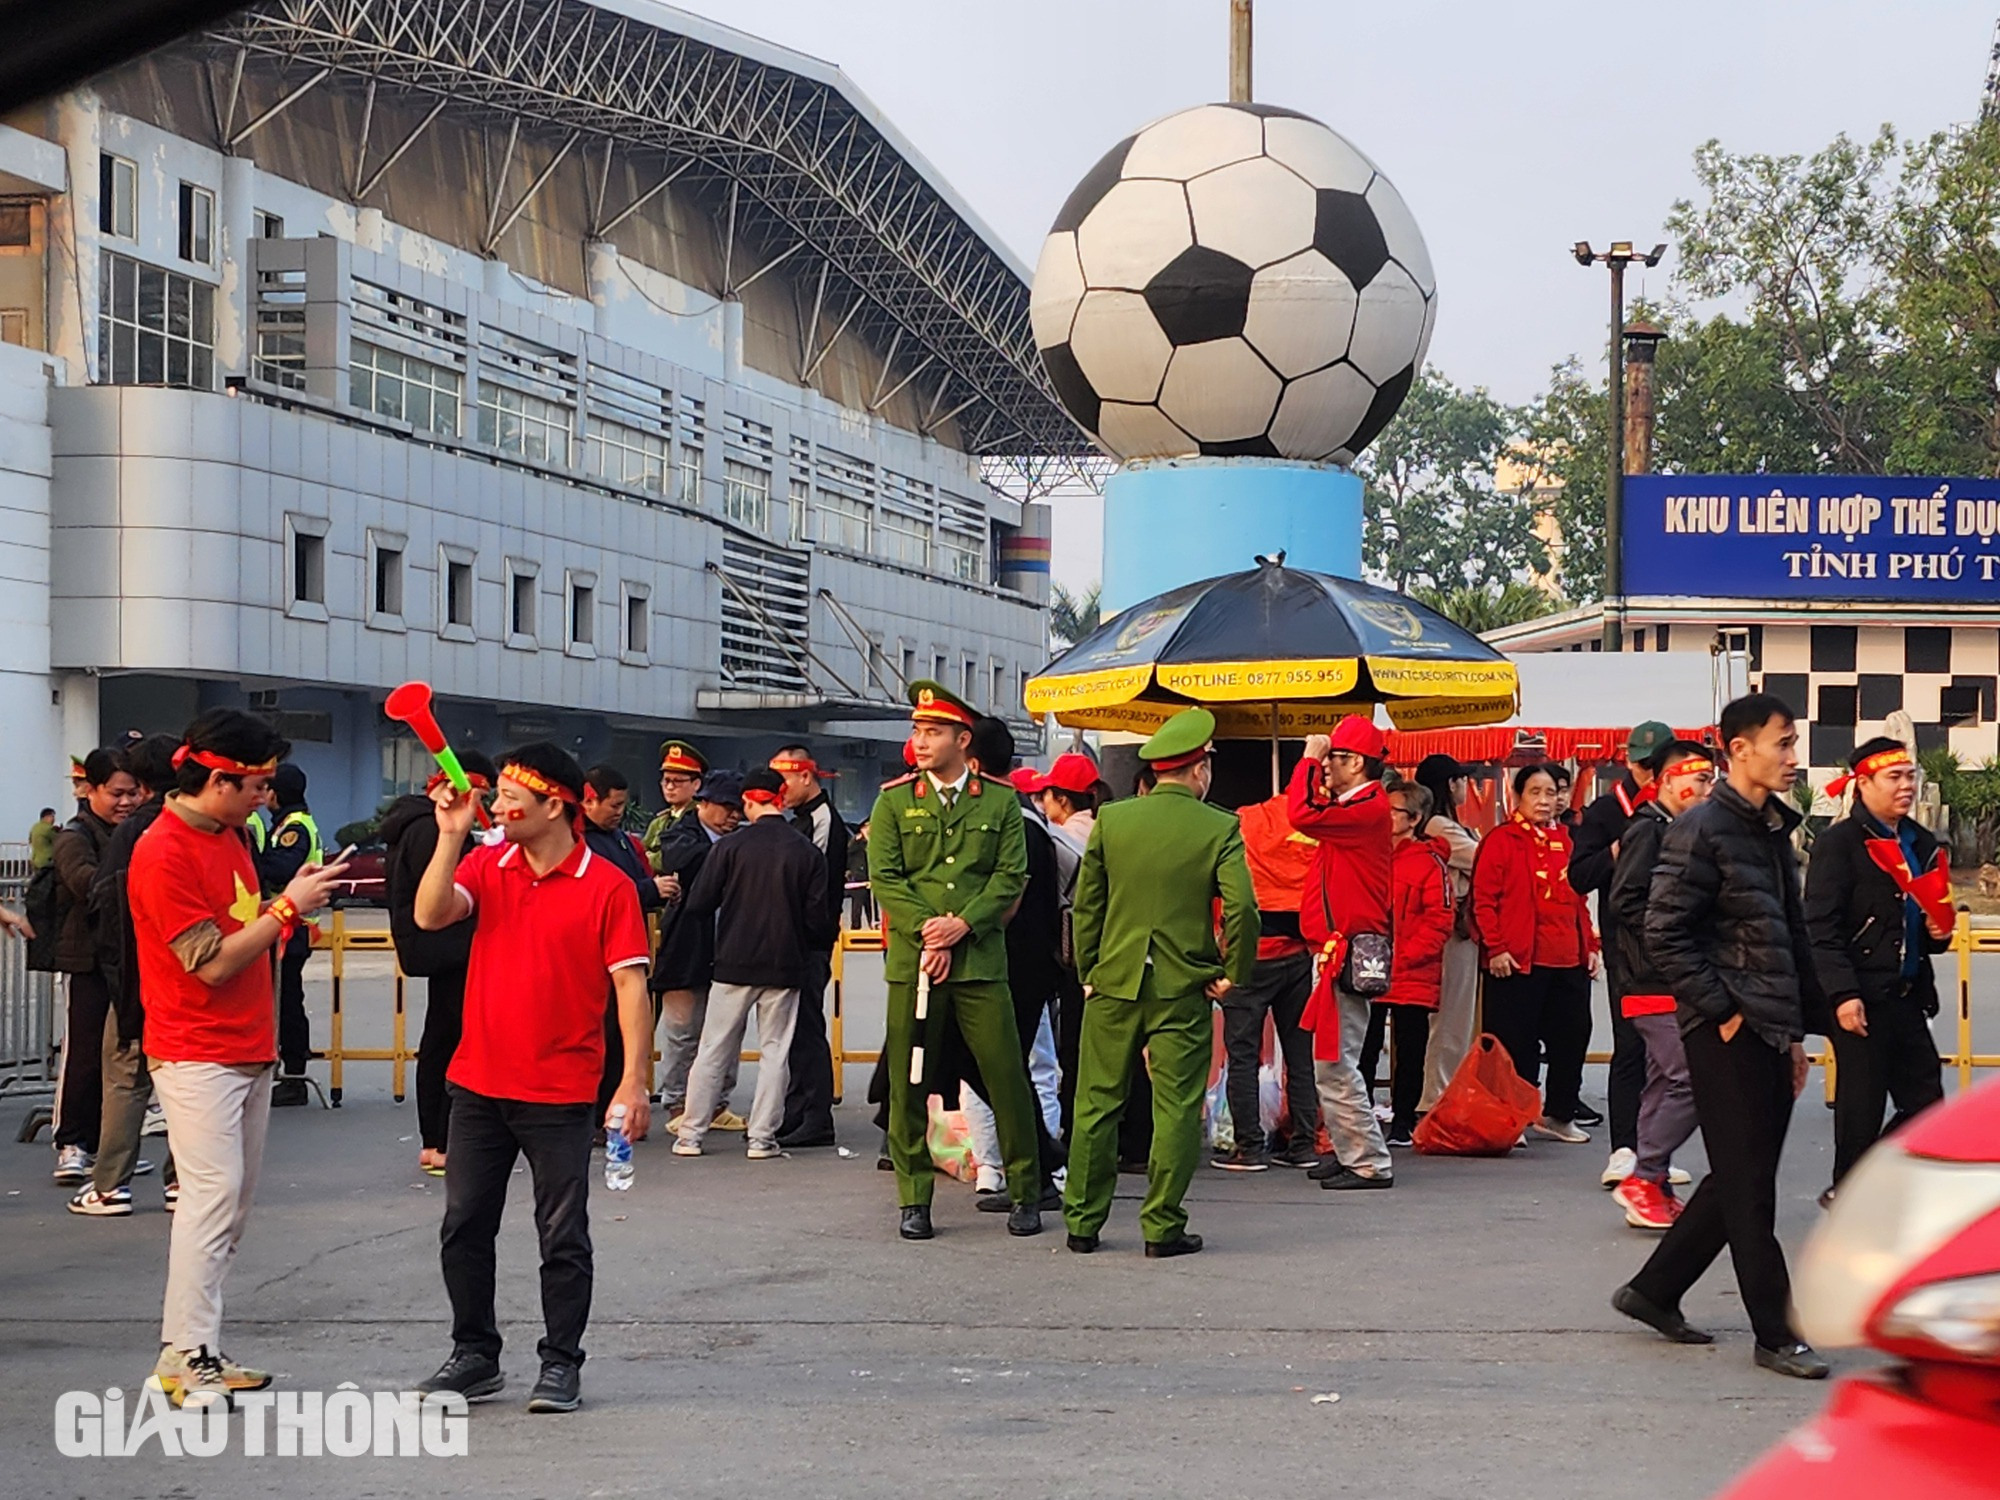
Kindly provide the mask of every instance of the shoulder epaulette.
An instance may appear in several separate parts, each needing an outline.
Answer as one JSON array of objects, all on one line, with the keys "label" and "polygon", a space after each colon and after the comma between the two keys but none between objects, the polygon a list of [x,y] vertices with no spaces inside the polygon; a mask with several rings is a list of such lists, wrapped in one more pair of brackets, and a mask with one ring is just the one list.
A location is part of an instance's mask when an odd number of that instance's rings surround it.
[{"label": "shoulder epaulette", "polygon": [[904,785],[916,780],[919,773],[915,772],[910,772],[882,784],[880,790],[884,791]]}]

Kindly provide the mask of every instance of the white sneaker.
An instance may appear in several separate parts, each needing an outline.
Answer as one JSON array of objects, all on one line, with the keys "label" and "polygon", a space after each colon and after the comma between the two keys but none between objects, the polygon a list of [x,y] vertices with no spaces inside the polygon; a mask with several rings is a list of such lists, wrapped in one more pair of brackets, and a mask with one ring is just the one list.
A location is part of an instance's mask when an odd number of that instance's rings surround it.
[{"label": "white sneaker", "polygon": [[685,1137],[677,1137],[671,1148],[671,1153],[677,1156],[688,1157],[698,1157],[704,1154],[702,1145],[694,1139]]},{"label": "white sneaker", "polygon": [[1613,1189],[1636,1171],[1636,1154],[1632,1149],[1620,1147],[1612,1152],[1601,1177],[1602,1185],[1608,1190]]},{"label": "white sneaker", "polygon": [[1692,1180],[1691,1174],[1684,1169],[1677,1166],[1670,1166],[1668,1174],[1668,1183],[1677,1186],[1685,1186],[1691,1184]]},{"label": "white sneaker", "polygon": [[141,1136],[154,1136],[166,1134],[168,1127],[163,1109],[156,1103],[148,1104],[141,1130]]},{"label": "white sneaker", "polygon": [[171,1213],[177,1211],[180,1195],[180,1185],[178,1181],[164,1185],[163,1190],[163,1206],[166,1212]]},{"label": "white sneaker", "polygon": [[995,1168],[982,1165],[977,1168],[975,1184],[975,1191],[980,1194],[994,1193],[1003,1190],[1005,1183],[1004,1174]]},{"label": "white sneaker", "polygon": [[749,1160],[764,1160],[782,1158],[786,1153],[774,1142],[758,1142],[747,1145],[746,1155]]},{"label": "white sneaker", "polygon": [[1590,1136],[1572,1122],[1555,1120],[1544,1115],[1529,1127],[1536,1134],[1545,1138],[1569,1144],[1585,1144],[1592,1140]]},{"label": "white sneaker", "polygon": [[94,1186],[88,1186],[68,1200],[67,1209],[77,1215],[102,1217],[129,1216],[133,1210],[130,1188],[117,1188],[101,1195]]},{"label": "white sneaker", "polygon": [[1394,1115],[1393,1107],[1387,1104],[1375,1103],[1372,1107],[1373,1114],[1378,1123],[1387,1124],[1393,1121]]},{"label": "white sneaker", "polygon": [[57,1164],[52,1173],[52,1180],[59,1185],[81,1186],[89,1176],[94,1162],[92,1156],[79,1146],[72,1145],[57,1148]]}]

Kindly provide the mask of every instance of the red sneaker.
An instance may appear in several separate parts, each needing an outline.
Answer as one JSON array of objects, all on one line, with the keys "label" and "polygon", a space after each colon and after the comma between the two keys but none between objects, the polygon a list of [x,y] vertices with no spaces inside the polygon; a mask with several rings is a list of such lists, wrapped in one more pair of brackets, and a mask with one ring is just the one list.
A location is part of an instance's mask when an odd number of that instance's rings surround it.
[{"label": "red sneaker", "polygon": [[1612,1197],[1624,1210],[1628,1224],[1636,1228],[1663,1232],[1671,1227],[1681,1210],[1681,1205],[1658,1184],[1634,1175],[1626,1179],[1613,1190]]}]

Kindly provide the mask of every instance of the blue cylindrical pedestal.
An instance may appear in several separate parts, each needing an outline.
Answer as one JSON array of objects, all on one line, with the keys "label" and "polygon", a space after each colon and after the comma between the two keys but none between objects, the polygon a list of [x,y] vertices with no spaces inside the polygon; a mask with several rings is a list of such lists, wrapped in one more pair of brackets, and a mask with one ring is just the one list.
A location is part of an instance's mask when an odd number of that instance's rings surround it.
[{"label": "blue cylindrical pedestal", "polygon": [[1115,473],[1104,485],[1102,607],[1106,617],[1139,601],[1200,579],[1253,568],[1255,556],[1285,551],[1287,565],[1348,577],[1360,577],[1363,483],[1350,471],[1327,465],[1250,458],[1198,459],[1138,462]]}]

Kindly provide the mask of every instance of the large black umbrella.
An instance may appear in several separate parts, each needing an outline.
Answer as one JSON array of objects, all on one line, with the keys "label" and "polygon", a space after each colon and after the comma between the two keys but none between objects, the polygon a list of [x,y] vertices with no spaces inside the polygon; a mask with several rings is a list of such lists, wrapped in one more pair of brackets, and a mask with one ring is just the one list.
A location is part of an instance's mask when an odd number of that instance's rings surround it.
[{"label": "large black umbrella", "polygon": [[1406,596],[1354,580],[1284,566],[1282,553],[1251,570],[1203,580],[1131,606],[1065,652],[1024,685],[1025,707],[1074,728],[1147,732],[1192,703],[1213,708],[1222,738],[1296,737],[1326,730],[1343,715],[1384,704],[1395,727],[1406,729],[1503,722],[1516,712],[1519,679],[1513,664],[1474,634]]}]

